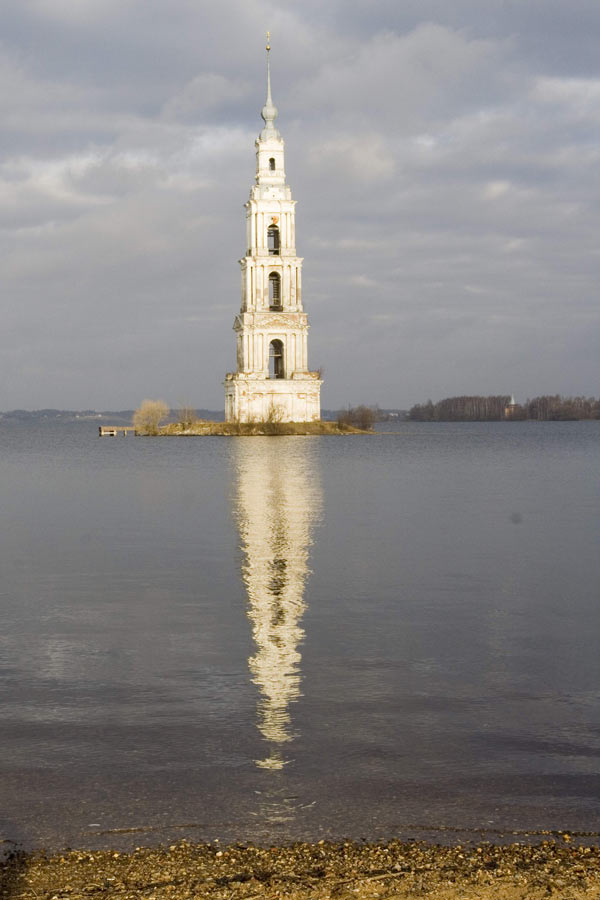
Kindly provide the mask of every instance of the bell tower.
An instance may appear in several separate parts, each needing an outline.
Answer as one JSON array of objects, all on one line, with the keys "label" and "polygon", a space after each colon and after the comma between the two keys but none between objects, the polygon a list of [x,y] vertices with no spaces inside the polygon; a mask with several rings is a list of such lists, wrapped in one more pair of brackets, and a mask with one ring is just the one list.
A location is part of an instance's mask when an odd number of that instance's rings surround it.
[{"label": "bell tower", "polygon": [[302,259],[296,255],[295,202],[285,176],[284,142],[274,123],[278,113],[271,96],[269,33],[267,35],[267,98],[261,114],[265,125],[256,141],[256,176],[246,205],[246,254],[240,261],[242,273],[242,294],[240,311],[235,320],[237,368],[225,378],[225,421],[251,422],[268,420],[302,422],[320,420],[320,373],[309,371],[307,351],[308,323],[302,300]]}]

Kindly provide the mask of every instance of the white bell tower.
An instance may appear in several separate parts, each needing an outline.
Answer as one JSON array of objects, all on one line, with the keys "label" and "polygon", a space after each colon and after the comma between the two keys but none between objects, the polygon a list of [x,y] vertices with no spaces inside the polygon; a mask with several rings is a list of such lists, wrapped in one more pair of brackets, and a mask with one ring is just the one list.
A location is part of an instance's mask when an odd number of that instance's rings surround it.
[{"label": "white bell tower", "polygon": [[284,163],[284,142],[274,124],[278,112],[271,99],[269,34],[267,34],[267,98],[261,114],[265,125],[255,143],[257,164],[255,182],[246,205],[246,255],[240,262],[242,270],[242,295],[241,308],[233,327],[237,336],[237,370],[225,376],[225,421],[251,422],[268,420],[303,422],[320,420],[320,373],[309,371],[307,353],[308,320],[302,302],[302,259],[296,256],[295,235],[295,202],[286,181]]}]

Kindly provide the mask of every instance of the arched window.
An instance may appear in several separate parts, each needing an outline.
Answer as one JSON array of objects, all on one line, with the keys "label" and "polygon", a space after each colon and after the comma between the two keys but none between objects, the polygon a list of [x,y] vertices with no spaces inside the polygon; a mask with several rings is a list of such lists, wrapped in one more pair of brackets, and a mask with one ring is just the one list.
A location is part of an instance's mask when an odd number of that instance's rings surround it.
[{"label": "arched window", "polygon": [[280,233],[278,228],[275,224],[268,227],[267,236],[267,242],[269,255],[279,255],[280,249]]},{"label": "arched window", "polygon": [[273,171],[276,169],[276,163],[274,158],[270,158],[269,161],[269,168],[272,172]]},{"label": "arched window", "polygon": [[281,310],[281,282],[280,275],[274,271],[269,274],[269,306],[271,310]]},{"label": "arched window", "polygon": [[277,339],[271,341],[269,347],[269,378],[280,379],[284,378],[284,355],[283,344],[281,340]]}]

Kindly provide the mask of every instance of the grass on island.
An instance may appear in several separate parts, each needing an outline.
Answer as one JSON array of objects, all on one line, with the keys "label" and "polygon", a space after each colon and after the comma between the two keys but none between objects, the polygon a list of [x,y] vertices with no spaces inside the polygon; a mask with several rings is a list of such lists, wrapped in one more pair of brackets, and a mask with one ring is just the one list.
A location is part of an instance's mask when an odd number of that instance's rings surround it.
[{"label": "grass on island", "polygon": [[283,846],[196,844],[183,840],[174,844],[125,852],[118,850],[66,850],[51,855],[44,853],[14,853],[0,865],[0,899],[10,900],[81,900],[92,897],[109,900],[132,900],[139,897],[155,900],[335,900],[411,900],[548,900],[596,900],[600,895],[600,848],[572,844],[573,837],[565,833],[561,838],[530,844],[493,845],[489,843],[442,846],[419,841],[378,843],[299,843]]},{"label": "grass on island", "polygon": [[187,405],[179,409],[178,422],[162,425],[171,410],[163,400],[146,399],[134,413],[132,422],[136,435],[161,436],[191,436],[214,435],[247,436],[262,435],[318,435],[333,434],[337,435],[371,433],[376,419],[376,408],[361,406],[341,411],[336,422],[318,420],[309,422],[287,422],[282,420],[285,411],[277,407],[273,407],[265,420],[245,422],[217,422],[198,419],[196,411]]},{"label": "grass on island", "polygon": [[270,421],[243,423],[239,422],[214,422],[201,420],[190,423],[172,423],[159,427],[157,434],[162,435],[197,436],[206,435],[254,436],[277,435],[323,435],[332,434],[339,435],[368,433],[368,430],[358,428],[342,423],[325,421],[301,422],[286,422]]}]

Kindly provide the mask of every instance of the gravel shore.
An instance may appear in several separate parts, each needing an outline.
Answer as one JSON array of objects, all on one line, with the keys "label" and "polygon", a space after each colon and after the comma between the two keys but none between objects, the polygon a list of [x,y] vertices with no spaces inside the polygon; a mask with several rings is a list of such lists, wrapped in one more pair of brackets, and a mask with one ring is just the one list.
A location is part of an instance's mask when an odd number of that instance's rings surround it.
[{"label": "gravel shore", "polygon": [[578,845],[568,833],[554,839],[535,844],[443,846],[414,841],[371,844],[343,843],[303,843],[269,848],[244,845],[222,846],[184,842],[156,848],[138,848],[130,854],[114,850],[92,851],[66,851],[56,855],[15,853],[0,866],[0,899],[5,900],[76,900],[80,898],[111,898],[115,900],[207,898],[214,900],[280,900],[316,900],[352,898],[362,900],[391,900],[395,898],[431,898],[437,900],[533,900],[553,896],[562,900],[597,900],[600,896],[600,848]]}]

